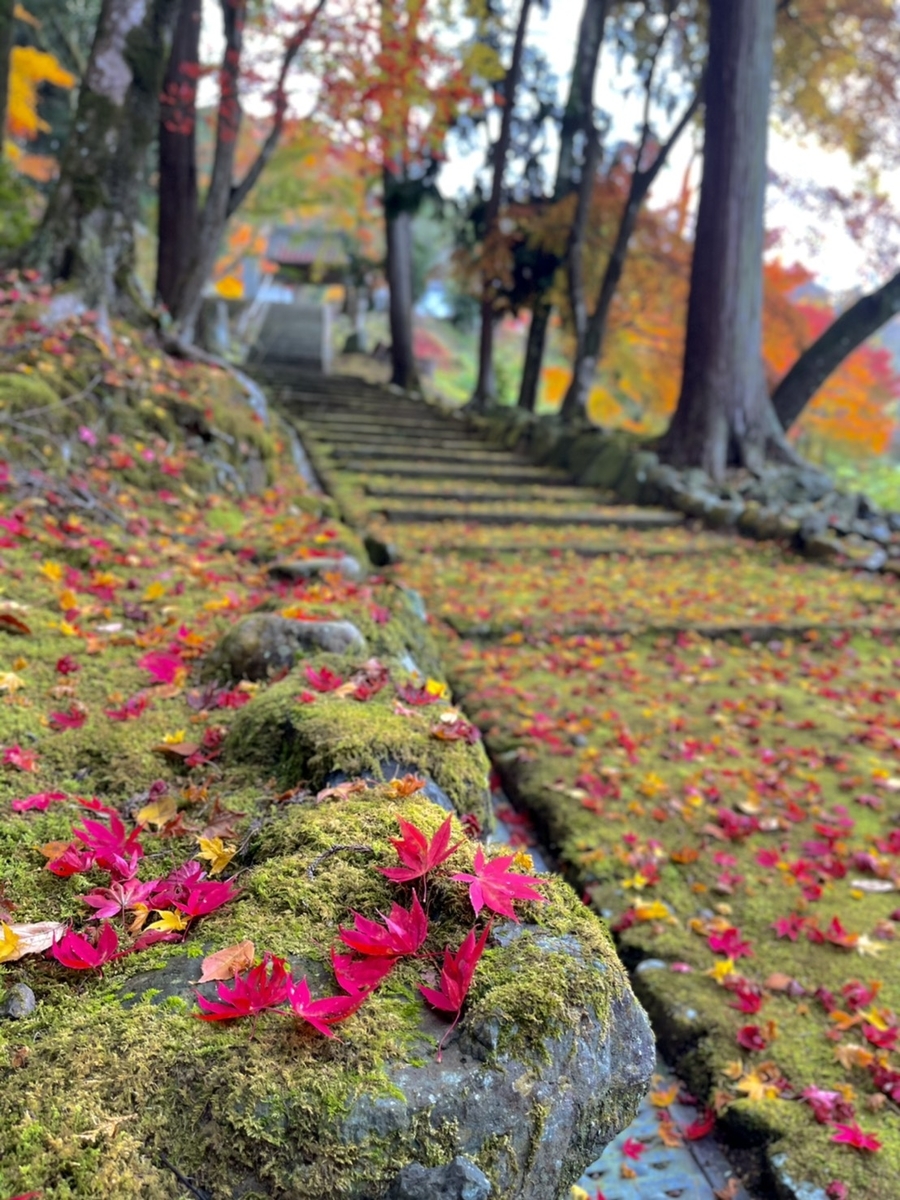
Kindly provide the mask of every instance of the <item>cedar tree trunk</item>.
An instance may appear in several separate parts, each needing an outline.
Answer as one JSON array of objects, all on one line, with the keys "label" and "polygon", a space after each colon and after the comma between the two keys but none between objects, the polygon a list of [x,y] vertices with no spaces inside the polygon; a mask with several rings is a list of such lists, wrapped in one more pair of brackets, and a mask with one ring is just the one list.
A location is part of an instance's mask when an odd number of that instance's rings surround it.
[{"label": "cedar tree trunk", "polygon": [[499,250],[499,219],[503,190],[503,183],[512,134],[512,122],[516,93],[521,73],[525,42],[525,36],[531,0],[522,0],[510,66],[505,76],[503,94],[503,108],[500,132],[492,154],[493,177],[491,191],[486,208],[483,256],[486,262],[482,269],[481,328],[479,346],[479,363],[478,376],[471,404],[477,410],[482,410],[496,397],[493,357],[495,318],[494,306],[495,294],[492,279],[491,259]]},{"label": "cedar tree trunk", "polygon": [[660,453],[676,466],[704,468],[714,479],[721,479],[729,461],[758,470],[769,451],[790,457],[766,390],[761,350],[763,229],[768,113],[772,71],[776,0],[710,0],[710,43],[706,89],[704,166],[693,257],[681,396]]},{"label": "cedar tree trunk", "polygon": [[198,176],[196,160],[196,104],[202,0],[183,0],[175,32],[171,54],[162,89],[159,129],[159,203],[156,296],[171,312],[179,275],[189,261],[195,248],[198,231]]},{"label": "cedar tree trunk", "polygon": [[5,130],[8,101],[10,69],[10,58],[15,36],[15,0],[0,0],[0,144]]},{"label": "cedar tree trunk", "polygon": [[28,256],[50,279],[76,281],[91,306],[138,315],[142,306],[134,297],[135,233],[141,188],[148,151],[157,132],[160,92],[180,0],[104,0],[87,68],[79,96],[76,118],[60,164],[60,175]]},{"label": "cedar tree trunk", "polygon": [[776,414],[784,429],[788,430],[800,415],[808,402],[827,378],[845,358],[900,311],[900,271],[878,289],[862,297],[836,319],[803,353],[777,386],[771,398]]},{"label": "cedar tree trunk", "polygon": [[[574,151],[576,136],[593,128],[593,83],[602,42],[607,12],[607,0],[586,0],[579,28],[569,93],[560,131],[560,149],[553,201],[559,201],[578,185],[579,168]],[[537,280],[518,400],[518,407],[531,411],[535,409],[552,306],[549,298],[555,272],[562,260],[557,258]]]},{"label": "cedar tree trunk", "polygon": [[389,291],[389,307],[392,373],[391,382],[405,389],[418,387],[418,377],[413,348],[413,265],[412,210],[403,202],[404,190],[386,166],[383,171],[386,238],[386,266]]}]

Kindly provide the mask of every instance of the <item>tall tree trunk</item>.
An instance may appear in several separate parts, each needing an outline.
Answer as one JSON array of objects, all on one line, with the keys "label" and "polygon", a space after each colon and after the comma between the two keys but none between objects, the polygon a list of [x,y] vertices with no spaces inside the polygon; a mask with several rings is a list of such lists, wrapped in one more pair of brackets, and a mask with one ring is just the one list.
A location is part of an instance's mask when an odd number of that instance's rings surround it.
[{"label": "tall tree trunk", "polygon": [[413,264],[412,211],[403,201],[404,190],[386,166],[383,173],[387,253],[386,258],[387,277],[389,289],[389,310],[391,341],[392,383],[405,389],[418,387],[418,377],[413,348]]},{"label": "tall tree trunk", "polygon": [[136,315],[142,306],[134,300],[135,233],[145,161],[157,131],[160,89],[169,55],[180,0],[104,0],[71,134],[62,157],[58,182],[51,196],[41,226],[29,252],[30,260],[52,279],[75,281],[92,305]]},{"label": "tall tree trunk", "polygon": [[196,110],[202,0],[183,0],[162,91],[159,130],[159,203],[156,295],[172,311],[179,275],[190,260],[196,245],[199,207],[196,149]]},{"label": "tall tree trunk", "polygon": [[247,0],[221,0],[224,24],[225,46],[219,76],[220,95],[217,116],[215,152],[209,186],[198,222],[192,252],[177,281],[172,299],[171,311],[179,337],[185,342],[192,343],[200,312],[205,287],[212,274],[227,220],[233,185],[233,171],[242,114],[239,95],[239,78]]},{"label": "tall tree trunk", "polygon": [[10,68],[10,58],[15,36],[15,0],[0,0],[0,147],[4,136],[8,103]]},{"label": "tall tree trunk", "polygon": [[[614,244],[607,261],[595,305],[589,318],[584,318],[583,329],[576,318],[576,347],[572,378],[561,408],[561,419],[570,420],[585,409],[601,354],[613,299],[619,286],[629,247],[641,209],[648,193],[674,146],[692,119],[701,101],[704,87],[702,81],[693,98],[667,140],[660,148],[652,164],[645,169],[640,169],[640,162],[650,133],[649,122],[646,118],[626,201],[621,214]],[[583,237],[573,228],[569,249],[570,260],[581,255]],[[591,184],[584,179],[579,195],[579,208],[585,203],[584,192]],[[573,297],[573,309],[584,304],[584,300]],[[570,266],[570,276],[574,277]]]},{"label": "tall tree trunk", "polygon": [[[593,87],[604,31],[608,4],[607,0],[586,0],[580,23],[569,93],[560,130],[560,150],[553,196],[554,203],[571,192],[578,184],[580,167],[575,154],[575,142],[578,135],[593,127]],[[549,296],[555,273],[562,260],[558,257],[553,265],[536,282],[518,402],[518,406],[528,411],[535,409],[552,307]]]},{"label": "tall tree trunk", "polygon": [[776,0],[711,0],[704,161],[691,279],[682,387],[677,409],[663,443],[662,454],[674,465],[703,467],[714,479],[721,479],[729,461],[758,470],[769,450],[787,451],[765,385],[762,357],[762,266],[767,127],[772,71]]},{"label": "tall tree trunk", "polygon": [[828,377],[844,359],[900,311],[900,271],[880,288],[861,297],[843,313],[806,349],[777,386],[771,398],[777,417],[785,430],[790,429],[809,401]]},{"label": "tall tree trunk", "polygon": [[490,264],[492,257],[499,249],[499,220],[503,191],[503,183],[512,135],[512,123],[516,94],[521,74],[527,23],[532,0],[522,0],[510,65],[504,80],[504,100],[500,131],[492,153],[492,185],[484,217],[485,230],[483,242],[483,255],[487,262],[482,271],[481,323],[478,376],[471,403],[476,410],[484,409],[495,397],[496,391],[493,364],[493,345],[496,320],[494,310],[495,292]]}]

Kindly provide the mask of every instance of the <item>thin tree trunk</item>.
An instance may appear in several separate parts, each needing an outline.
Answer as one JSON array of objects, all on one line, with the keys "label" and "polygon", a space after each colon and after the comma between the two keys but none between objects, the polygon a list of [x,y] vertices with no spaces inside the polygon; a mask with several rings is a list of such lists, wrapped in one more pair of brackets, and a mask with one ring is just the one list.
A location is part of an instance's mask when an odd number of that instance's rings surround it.
[{"label": "thin tree trunk", "polygon": [[785,430],[790,429],[809,401],[833,371],[858,347],[900,311],[900,271],[878,289],[863,296],[835,320],[802,354],[774,390],[772,401],[777,417]]},{"label": "thin tree trunk", "polygon": [[[582,332],[576,319],[576,347],[572,378],[561,408],[561,417],[569,421],[585,409],[601,354],[613,299],[619,286],[630,244],[642,206],[649,191],[672,150],[695,114],[702,98],[703,85],[702,81],[691,102],[650,166],[640,170],[640,161],[649,133],[649,123],[646,119],[625,205],[621,215],[615,241],[604,271],[595,306]],[[570,258],[582,254],[581,237],[576,245],[573,237],[569,251]],[[580,206],[584,190],[583,186],[579,195]]]},{"label": "thin tree trunk", "polygon": [[[585,155],[582,184],[579,190],[575,215],[570,232],[567,257],[569,292],[576,337],[576,363],[583,361],[586,354],[585,344],[589,329],[589,319],[584,271],[584,243],[593,190],[592,185],[599,155],[599,137],[592,123],[588,136],[588,143]],[[566,406],[570,398],[567,394],[563,407],[563,417],[567,417]]]},{"label": "thin tree trunk", "polygon": [[197,226],[197,232],[192,254],[179,278],[172,300],[171,310],[179,336],[184,341],[192,343],[202,304],[204,288],[212,274],[226,223],[233,184],[233,170],[242,114],[238,89],[247,0],[221,0],[224,23],[225,45],[219,76],[220,94],[217,117],[215,152],[209,185]]},{"label": "thin tree trunk", "polygon": [[10,58],[15,36],[15,0],[0,0],[0,145],[4,135],[8,105],[10,69]]},{"label": "thin tree trunk", "polygon": [[711,0],[704,161],[691,279],[681,397],[661,450],[674,465],[703,467],[714,479],[721,479],[730,460],[758,470],[769,449],[787,452],[765,385],[762,357],[762,270],[767,128],[775,26],[775,0]]},{"label": "thin tree trunk", "polygon": [[61,160],[60,175],[28,257],[51,279],[75,281],[92,306],[139,315],[142,307],[134,298],[135,232],[146,157],[157,131],[160,89],[169,53],[180,0],[104,0],[79,100],[73,130]]},{"label": "thin tree trunk", "polygon": [[478,376],[471,403],[475,409],[481,410],[494,400],[496,391],[493,364],[493,347],[495,324],[494,300],[495,293],[490,266],[492,257],[499,250],[499,220],[503,191],[503,184],[512,134],[512,123],[516,94],[521,74],[527,24],[531,0],[522,0],[510,65],[504,80],[504,101],[500,132],[492,154],[493,179],[484,219],[485,227],[482,254],[487,261],[482,273],[481,325]]},{"label": "thin tree trunk", "polygon": [[412,212],[395,202],[396,185],[390,170],[384,169],[384,185],[387,256],[386,260],[389,291],[389,309],[392,357],[392,375],[391,382],[405,389],[418,387],[418,376],[414,356],[412,315],[413,309],[412,262]]},{"label": "thin tree trunk", "polygon": [[[560,130],[560,149],[553,198],[556,203],[577,186],[579,169],[575,153],[575,137],[593,127],[593,85],[602,44],[608,5],[606,0],[586,0],[579,28],[569,93]],[[517,406],[528,411],[535,410],[552,307],[549,296],[556,270],[561,264],[561,258],[557,258],[554,265],[537,280]]]},{"label": "thin tree trunk", "polygon": [[159,203],[156,295],[171,311],[179,276],[193,254],[197,242],[199,205],[196,153],[196,109],[202,0],[183,0],[162,91],[159,131]]}]

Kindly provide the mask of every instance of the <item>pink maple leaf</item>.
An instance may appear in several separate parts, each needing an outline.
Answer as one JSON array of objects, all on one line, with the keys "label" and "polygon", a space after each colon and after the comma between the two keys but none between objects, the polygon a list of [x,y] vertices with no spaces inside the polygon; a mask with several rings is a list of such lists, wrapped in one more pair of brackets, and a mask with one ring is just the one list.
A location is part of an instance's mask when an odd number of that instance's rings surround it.
[{"label": "pink maple leaf", "polygon": [[364,1001],[366,993],[362,993],[312,1000],[307,981],[305,977],[293,984],[289,991],[289,1002],[294,1015],[307,1023],[325,1036],[334,1037],[334,1032],[329,1026],[347,1018],[355,1012]]},{"label": "pink maple leaf", "polygon": [[334,691],[343,685],[343,678],[330,670],[327,666],[317,669],[308,664],[305,668],[305,675],[311,686],[318,692],[323,693]]},{"label": "pink maple leaf", "polygon": [[151,651],[138,660],[137,666],[149,672],[158,682],[165,684],[173,683],[183,665],[179,657],[170,653],[155,651]]},{"label": "pink maple leaf", "polygon": [[85,937],[70,930],[57,942],[49,950],[50,955],[66,967],[76,970],[98,969],[115,957],[118,949],[118,938],[111,924],[107,920],[101,928],[95,945]]},{"label": "pink maple leaf", "polygon": [[489,860],[485,859],[483,849],[479,845],[475,854],[473,874],[459,873],[450,877],[455,881],[469,883],[469,896],[477,916],[485,906],[493,911],[518,921],[512,902],[516,899],[526,901],[545,901],[546,897],[536,890],[545,884],[535,877],[512,873],[509,869],[516,855],[505,855]]},{"label": "pink maple leaf", "polygon": [[398,817],[402,838],[391,840],[404,867],[378,868],[381,873],[394,882],[410,882],[424,876],[451,856],[461,843],[449,846],[452,828],[452,821],[449,816],[430,840],[413,824]]},{"label": "pink maple leaf", "polygon": [[196,1001],[203,1012],[195,1014],[199,1019],[210,1021],[225,1020],[259,1015],[263,1011],[281,1006],[288,1000],[291,983],[291,976],[285,960],[267,953],[261,962],[246,972],[235,976],[232,986],[222,982],[217,985],[217,1001],[209,1000],[198,993]]},{"label": "pink maple leaf", "polygon": [[376,989],[392,971],[398,958],[388,956],[355,958],[351,955],[341,955],[332,950],[332,964],[337,982],[343,991],[353,994],[361,992],[368,993]]},{"label": "pink maple leaf", "polygon": [[67,711],[52,712],[49,716],[49,722],[54,731],[61,731],[81,728],[87,719],[87,713],[73,704]]},{"label": "pink maple leaf", "polygon": [[845,1144],[860,1150],[871,1152],[878,1152],[881,1148],[881,1141],[874,1135],[865,1133],[855,1121],[844,1124],[837,1124],[831,1142]]},{"label": "pink maple leaf", "polygon": [[114,882],[107,888],[99,887],[81,897],[82,901],[95,910],[93,919],[105,919],[118,916],[124,911],[148,901],[159,884],[160,880],[153,880],[143,883],[135,879],[129,879],[121,882]]},{"label": "pink maple leaf", "polygon": [[11,809],[16,812],[23,812],[31,810],[46,811],[52,803],[63,801],[67,799],[67,794],[60,792],[44,792],[30,795],[23,799],[11,801]]},{"label": "pink maple leaf", "polygon": [[231,880],[222,881],[203,880],[190,884],[187,889],[187,894],[184,900],[175,900],[173,905],[191,919],[208,914],[234,899],[240,893]]},{"label": "pink maple leaf", "polygon": [[3,765],[12,767],[23,772],[32,772],[38,770],[38,756],[34,751],[23,748],[17,744],[7,748],[3,751],[2,760]]}]

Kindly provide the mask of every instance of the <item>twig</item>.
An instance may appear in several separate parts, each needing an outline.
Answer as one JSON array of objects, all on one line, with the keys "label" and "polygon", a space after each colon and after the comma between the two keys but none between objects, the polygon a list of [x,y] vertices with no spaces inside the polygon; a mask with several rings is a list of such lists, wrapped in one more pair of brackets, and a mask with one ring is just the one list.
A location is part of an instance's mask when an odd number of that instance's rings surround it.
[{"label": "twig", "polygon": [[307,875],[310,880],[314,880],[317,868],[326,860],[337,853],[347,852],[373,854],[374,850],[370,845],[337,845],[333,846],[315,858],[309,866],[307,870]]},{"label": "twig", "polygon": [[160,1153],[160,1162],[166,1169],[173,1173],[180,1184],[187,1189],[196,1200],[213,1200],[212,1195],[205,1190],[196,1186],[175,1167],[168,1159],[165,1154]]}]

